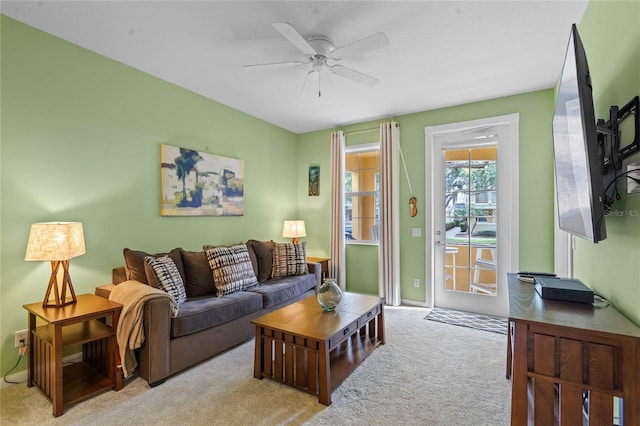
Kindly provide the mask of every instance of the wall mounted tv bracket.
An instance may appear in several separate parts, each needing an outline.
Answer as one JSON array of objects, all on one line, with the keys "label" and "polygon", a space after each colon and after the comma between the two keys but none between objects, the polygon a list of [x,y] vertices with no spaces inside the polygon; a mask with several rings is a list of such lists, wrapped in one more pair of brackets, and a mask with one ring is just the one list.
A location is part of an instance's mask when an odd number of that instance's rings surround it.
[{"label": "wall mounted tv bracket", "polygon": [[[602,119],[597,119],[597,127],[599,146],[602,160],[602,171],[603,175],[607,174],[609,168],[613,167],[616,172],[622,168],[622,160],[640,151],[640,97],[636,96],[623,107],[620,110],[617,105],[610,106],[610,118],[606,122]],[[627,119],[630,115],[634,115],[634,138],[632,142],[624,147],[620,148],[620,123]]]}]

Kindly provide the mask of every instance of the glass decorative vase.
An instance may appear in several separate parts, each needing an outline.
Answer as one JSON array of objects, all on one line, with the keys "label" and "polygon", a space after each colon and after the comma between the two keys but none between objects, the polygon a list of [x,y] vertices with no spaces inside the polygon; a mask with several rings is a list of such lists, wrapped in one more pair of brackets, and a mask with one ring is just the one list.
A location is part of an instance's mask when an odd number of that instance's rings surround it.
[{"label": "glass decorative vase", "polygon": [[342,292],[335,279],[333,278],[325,278],[317,294],[317,300],[320,305],[325,312],[329,312],[334,311],[340,302],[342,297]]}]

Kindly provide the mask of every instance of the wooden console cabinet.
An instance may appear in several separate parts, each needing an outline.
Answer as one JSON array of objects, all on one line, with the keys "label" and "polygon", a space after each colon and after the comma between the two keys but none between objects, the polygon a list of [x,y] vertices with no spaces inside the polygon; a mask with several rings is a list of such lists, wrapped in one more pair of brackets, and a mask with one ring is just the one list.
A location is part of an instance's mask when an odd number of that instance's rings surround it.
[{"label": "wooden console cabinet", "polygon": [[[31,339],[29,350],[28,387],[38,386],[52,402],[54,416],[62,416],[64,405],[80,401],[106,389],[120,390],[122,386],[122,377],[117,368],[118,356],[116,336],[117,325],[122,305],[91,294],[77,296],[77,302],[63,307],[43,307],[41,302],[23,305],[28,312],[28,321]],[[63,367],[63,348],[82,344],[83,361]],[[38,326],[37,322],[45,322]]]},{"label": "wooden console cabinet", "polygon": [[613,396],[623,398],[623,426],[640,426],[640,328],[617,311],[613,306],[597,307],[587,304],[541,299],[532,284],[519,282],[515,274],[508,274],[509,304],[509,333],[507,353],[507,376],[512,382],[511,426],[531,425],[583,425],[583,391],[589,391],[588,405],[589,425],[611,425],[613,418]]}]

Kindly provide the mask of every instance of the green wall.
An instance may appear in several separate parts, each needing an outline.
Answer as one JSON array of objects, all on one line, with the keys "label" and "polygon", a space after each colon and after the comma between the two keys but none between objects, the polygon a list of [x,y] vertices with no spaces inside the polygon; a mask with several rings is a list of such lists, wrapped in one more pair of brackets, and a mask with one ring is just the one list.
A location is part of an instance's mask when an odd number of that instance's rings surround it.
[{"label": "green wall", "polygon": [[[298,146],[297,174],[298,178],[297,204],[299,214],[298,218],[305,220],[307,248],[307,253],[316,257],[329,257],[330,253],[329,241],[330,223],[330,160],[329,156],[330,142],[330,130],[304,134],[304,144]],[[308,171],[310,165],[320,165],[320,179],[319,196],[308,196]]]},{"label": "green wall", "polygon": [[[71,261],[71,274],[77,294],[92,293],[96,285],[111,283],[111,267],[123,265],[122,248],[127,247],[155,252],[180,246],[196,251],[205,243],[224,244],[249,239],[280,239],[283,220],[297,216],[297,135],[210,100],[2,16],[1,21],[1,103],[0,190],[1,216],[0,322],[1,370],[4,375],[17,360],[17,350],[13,348],[14,331],[26,328],[27,314],[21,305],[43,300],[51,268],[47,262],[24,262],[24,256],[31,223],[43,221],[82,221],[84,226],[86,254]],[[245,213],[243,217],[160,217],[160,144],[170,144],[245,160]],[[18,369],[27,368],[24,358]]]},{"label": "green wall", "polygon": [[[400,124],[400,143],[413,193],[411,194],[404,169],[400,171],[400,250],[401,296],[404,301],[425,302],[425,222],[424,199],[430,195],[425,193],[425,127],[515,113],[519,113],[520,121],[519,147],[520,165],[520,238],[519,249],[520,268],[535,270],[553,270],[553,174],[551,128],[551,119],[553,108],[553,89],[540,91],[470,104],[406,115],[392,118]],[[377,252],[369,246],[349,245],[347,252],[347,290],[377,294]],[[330,214],[314,214],[312,206],[316,204],[329,204],[329,193],[321,190],[320,197],[304,197],[298,201],[300,215],[306,222],[307,229],[321,230],[319,239],[313,241],[323,253],[329,254],[329,234]],[[321,185],[326,189],[330,183],[328,169],[330,130],[299,135],[299,157],[303,163],[321,155],[327,170],[321,177]],[[408,201],[412,194],[418,199],[418,213],[414,218],[408,215]],[[347,132],[376,127],[379,121],[341,128]],[[362,279],[351,274],[375,270],[375,276],[368,276],[370,280],[368,286]],[[423,237],[411,237],[411,228],[421,228]],[[419,278],[421,283],[420,289],[413,286],[413,278]],[[359,144],[371,140],[358,140]],[[355,280],[353,288],[351,280]]]},{"label": "green wall", "polygon": [[[608,119],[610,105],[622,106],[634,97],[640,95],[640,14],[640,1],[591,1],[578,27],[587,55],[592,79],[596,117]],[[597,245],[577,238],[574,255],[575,275],[604,297],[636,323],[640,325],[640,196],[635,195],[619,201],[613,205],[612,214],[606,218],[607,239]],[[629,161],[640,161],[640,154],[635,154]],[[624,179],[620,187],[621,192],[626,191]]]}]

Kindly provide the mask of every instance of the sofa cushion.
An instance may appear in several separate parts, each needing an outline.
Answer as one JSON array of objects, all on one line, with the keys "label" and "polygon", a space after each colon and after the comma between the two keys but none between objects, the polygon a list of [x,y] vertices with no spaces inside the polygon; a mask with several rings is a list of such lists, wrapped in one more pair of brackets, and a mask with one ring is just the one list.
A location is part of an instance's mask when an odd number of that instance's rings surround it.
[{"label": "sofa cushion", "polygon": [[157,281],[159,288],[169,294],[175,301],[179,307],[187,298],[182,277],[181,277],[176,265],[169,256],[161,256],[157,257],[147,256],[144,259],[145,263],[151,267]]},{"label": "sofa cushion", "polygon": [[251,292],[237,292],[221,297],[201,296],[187,300],[181,306],[177,317],[172,319],[171,332],[171,337],[178,337],[210,328],[258,311],[262,310],[262,299],[259,294]]},{"label": "sofa cushion", "polygon": [[243,243],[230,246],[203,246],[211,268],[216,289],[219,297],[236,292],[251,289],[259,284],[253,269],[246,244]]},{"label": "sofa cushion", "polygon": [[309,273],[306,258],[306,242],[301,243],[273,243],[273,261],[272,278],[278,278],[295,275],[300,275]]},{"label": "sofa cushion", "polygon": [[183,249],[179,249],[181,253],[185,276],[185,288],[187,297],[195,297],[210,294],[216,294],[216,288],[213,279],[212,271],[209,264],[208,260],[204,251],[188,251]]},{"label": "sofa cushion", "polygon": [[259,282],[263,282],[271,278],[272,273],[273,251],[273,241],[267,241],[265,242],[254,240],[247,241],[247,245],[251,259],[252,265]]},{"label": "sofa cushion", "polygon": [[163,253],[151,254],[146,252],[133,250],[126,248],[123,251],[125,259],[125,264],[127,272],[127,280],[134,280],[159,288],[157,281],[155,279],[155,275],[151,272],[149,268],[145,269],[145,265],[144,258],[147,256],[152,256],[156,257],[165,255],[170,257],[174,262],[184,282],[185,275],[180,253],[179,249],[174,249],[167,253]]},{"label": "sofa cushion", "polygon": [[262,297],[263,308],[268,308],[291,300],[295,297],[300,295],[311,289],[315,288],[316,284],[316,278],[314,274],[307,274],[303,275],[272,279],[261,284],[250,292],[259,293]]}]

